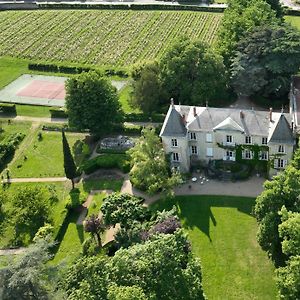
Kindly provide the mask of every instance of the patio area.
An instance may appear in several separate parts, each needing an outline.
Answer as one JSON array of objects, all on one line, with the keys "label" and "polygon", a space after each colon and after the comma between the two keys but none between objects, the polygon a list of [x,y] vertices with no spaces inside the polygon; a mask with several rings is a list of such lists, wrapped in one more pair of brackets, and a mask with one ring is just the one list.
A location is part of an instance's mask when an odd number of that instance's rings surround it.
[{"label": "patio area", "polygon": [[252,176],[248,180],[233,182],[225,181],[221,181],[213,179],[207,179],[203,174],[199,173],[194,173],[191,179],[186,182],[186,183],[175,188],[174,191],[176,195],[219,195],[234,196],[257,197],[263,190],[263,184],[266,179],[261,177]]}]

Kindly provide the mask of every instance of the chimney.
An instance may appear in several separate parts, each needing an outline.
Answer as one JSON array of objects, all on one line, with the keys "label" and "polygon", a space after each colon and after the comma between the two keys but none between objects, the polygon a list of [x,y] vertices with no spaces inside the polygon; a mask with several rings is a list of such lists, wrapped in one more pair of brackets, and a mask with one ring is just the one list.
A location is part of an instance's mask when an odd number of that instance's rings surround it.
[{"label": "chimney", "polygon": [[272,111],[273,111],[272,107],[270,107],[269,114],[270,123],[271,122],[273,122],[272,117]]},{"label": "chimney", "polygon": [[206,107],[208,107],[208,101],[206,101]]},{"label": "chimney", "polygon": [[174,109],[174,99],[172,98],[171,97],[170,102],[171,105]]},{"label": "chimney", "polygon": [[185,126],[186,123],[186,118],[184,113],[182,116],[182,121]]},{"label": "chimney", "polygon": [[244,118],[244,114],[242,110],[240,110],[240,118],[243,119]]},{"label": "chimney", "polygon": [[194,105],[193,109],[193,113],[195,118],[197,116],[196,107]]}]

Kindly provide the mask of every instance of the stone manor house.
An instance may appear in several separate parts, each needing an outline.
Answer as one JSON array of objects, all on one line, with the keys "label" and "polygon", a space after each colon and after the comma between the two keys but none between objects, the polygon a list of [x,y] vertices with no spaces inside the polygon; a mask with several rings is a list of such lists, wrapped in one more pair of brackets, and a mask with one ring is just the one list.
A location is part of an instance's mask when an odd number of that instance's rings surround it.
[{"label": "stone manor house", "polygon": [[[292,157],[296,142],[295,110],[291,109],[289,113],[269,111],[245,110],[230,108],[199,107],[193,106],[175,105],[172,100],[160,134],[165,151],[170,157],[172,167],[182,172],[188,172],[193,165],[205,165],[211,160],[239,161],[254,160],[252,159],[269,161],[269,174],[273,175],[284,168]],[[240,149],[239,158],[237,154],[238,147]]]}]

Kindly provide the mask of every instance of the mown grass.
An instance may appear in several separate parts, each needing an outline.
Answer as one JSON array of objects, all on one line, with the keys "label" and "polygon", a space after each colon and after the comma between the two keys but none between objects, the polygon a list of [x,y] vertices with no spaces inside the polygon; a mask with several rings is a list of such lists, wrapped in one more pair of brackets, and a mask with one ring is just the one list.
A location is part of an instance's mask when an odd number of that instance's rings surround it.
[{"label": "mown grass", "polygon": [[26,135],[29,133],[31,126],[31,122],[25,122],[27,121],[22,122],[10,120],[9,122],[8,119],[0,119],[0,125],[3,131],[0,134],[0,141],[4,140],[5,139],[11,135],[17,133],[22,133]]},{"label": "mown grass", "polygon": [[290,23],[294,26],[300,30],[300,17],[298,16],[285,16],[285,20]]},{"label": "mown grass", "polygon": [[182,224],[188,235],[188,237],[192,244],[192,250],[195,255],[201,259],[203,270],[203,279],[204,291],[209,299],[276,299],[276,290],[273,278],[274,269],[265,252],[261,250],[256,240],[257,225],[255,219],[251,214],[255,199],[251,198],[220,196],[183,196],[164,202],[155,203],[152,208],[161,210],[165,208],[170,209],[173,205],[177,206]]},{"label": "mown grass", "polygon": [[[38,132],[36,132],[26,149],[22,153],[18,153],[18,158],[9,167],[12,177],[61,177],[65,176],[64,172],[63,163],[62,138],[60,132],[56,132],[38,131],[42,133],[42,140],[38,141]],[[84,139],[84,135],[82,134],[67,133],[66,135],[71,149],[78,140]]]}]

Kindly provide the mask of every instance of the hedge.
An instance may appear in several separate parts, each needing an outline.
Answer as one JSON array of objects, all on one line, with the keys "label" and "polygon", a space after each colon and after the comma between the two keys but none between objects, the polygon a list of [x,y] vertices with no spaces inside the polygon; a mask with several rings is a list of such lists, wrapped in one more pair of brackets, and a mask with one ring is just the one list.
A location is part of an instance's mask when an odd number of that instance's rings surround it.
[{"label": "hedge", "polygon": [[128,160],[128,156],[125,154],[104,154],[87,161],[83,166],[82,168],[83,170],[86,174],[90,174],[94,172],[99,169],[111,169],[115,168],[119,169],[125,173],[128,173],[130,169],[130,164]]},{"label": "hedge", "polygon": [[220,13],[224,12],[225,8],[221,7],[198,6],[188,5],[178,5],[156,4],[115,4],[117,5],[109,4],[83,4],[85,3],[80,4],[58,3],[51,4],[38,4],[38,7],[42,9],[100,9],[127,10],[164,10],[187,11],[192,11],[213,12]]},{"label": "hedge", "polygon": [[128,113],[124,115],[124,121],[129,122],[150,122],[148,121],[161,123],[164,121],[165,117],[165,115],[163,114],[154,114],[150,115],[141,113]]},{"label": "hedge", "polygon": [[54,107],[49,109],[49,111],[52,119],[53,118],[68,118],[68,116],[67,112],[63,109],[58,108]]},{"label": "hedge", "polygon": [[79,74],[83,72],[87,72],[92,70],[100,73],[107,76],[116,76],[123,77],[125,78],[129,76],[127,71],[122,69],[114,69],[112,68],[103,70],[86,66],[87,67],[71,66],[59,65],[52,63],[29,63],[28,65],[28,69],[31,70],[47,72],[59,73],[70,74]]},{"label": "hedge", "polygon": [[70,127],[69,128],[67,124],[45,124],[43,125],[42,126],[42,130],[47,131],[62,131],[63,128],[65,130],[63,131],[70,132],[85,133],[89,133],[89,130],[79,130],[75,128]]},{"label": "hedge", "polygon": [[5,103],[0,103],[0,113],[7,114],[16,114],[16,106],[15,104]]}]

